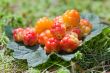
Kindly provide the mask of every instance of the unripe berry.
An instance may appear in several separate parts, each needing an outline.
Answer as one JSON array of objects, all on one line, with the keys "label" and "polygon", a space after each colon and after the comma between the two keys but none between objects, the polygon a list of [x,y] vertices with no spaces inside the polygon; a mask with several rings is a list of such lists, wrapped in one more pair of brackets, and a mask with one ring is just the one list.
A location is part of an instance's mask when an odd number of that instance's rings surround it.
[{"label": "unripe berry", "polygon": [[57,23],[54,23],[51,29],[51,32],[55,38],[60,39],[61,39],[65,36],[66,30],[66,29],[65,25],[59,22],[55,22]]},{"label": "unripe berry", "polygon": [[24,29],[22,28],[16,28],[18,29],[14,29],[13,32],[13,38],[16,42],[20,42],[23,41],[23,33]]},{"label": "unripe berry", "polygon": [[37,35],[33,28],[26,28],[24,31],[24,35],[23,40],[24,44],[28,46],[32,46],[37,44]]},{"label": "unripe berry", "polygon": [[76,48],[77,50],[77,48],[80,44],[80,42],[76,36],[76,32],[75,35],[71,34],[72,35],[66,35],[60,42],[61,47],[64,52],[70,53],[74,51]]},{"label": "unripe berry", "polygon": [[51,39],[48,39],[45,45],[44,50],[47,52],[45,53],[58,52],[60,49],[60,41],[58,39],[54,38],[49,38]]},{"label": "unripe berry", "polygon": [[78,35],[78,39],[81,39],[82,38],[81,29],[79,28],[74,28],[70,31],[76,33]]},{"label": "unripe berry", "polygon": [[54,18],[55,19],[52,21],[57,22],[63,23],[63,17],[61,16],[56,16],[58,17]]}]

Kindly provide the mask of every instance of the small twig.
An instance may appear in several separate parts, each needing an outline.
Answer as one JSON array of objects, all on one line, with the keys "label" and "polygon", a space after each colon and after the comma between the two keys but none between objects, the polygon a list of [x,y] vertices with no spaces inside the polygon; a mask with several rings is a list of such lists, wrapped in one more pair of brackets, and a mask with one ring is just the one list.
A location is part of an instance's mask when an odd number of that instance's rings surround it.
[{"label": "small twig", "polygon": [[45,73],[49,68],[55,65],[56,64],[52,64],[52,65],[43,70],[41,73]]},{"label": "small twig", "polygon": [[3,48],[3,45],[0,45],[0,50],[4,49]]},{"label": "small twig", "polygon": [[72,73],[76,73],[76,67],[75,63],[71,61],[71,71]]}]

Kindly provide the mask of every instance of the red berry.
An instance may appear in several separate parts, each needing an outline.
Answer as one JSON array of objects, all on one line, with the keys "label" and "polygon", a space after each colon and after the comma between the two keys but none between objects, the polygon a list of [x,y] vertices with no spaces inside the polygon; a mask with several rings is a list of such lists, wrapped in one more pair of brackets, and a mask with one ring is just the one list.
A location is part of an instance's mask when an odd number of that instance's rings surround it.
[{"label": "red berry", "polygon": [[85,19],[81,19],[80,22],[80,28],[82,32],[83,36],[84,36],[88,35],[91,31],[92,29],[92,25],[89,21]]},{"label": "red berry", "polygon": [[69,36],[78,38],[78,34],[72,31],[67,31],[65,36]]},{"label": "red berry", "polygon": [[45,45],[44,50],[47,52],[45,53],[58,52],[60,49],[60,41],[58,39],[54,38],[50,38],[50,40],[49,38]]},{"label": "red berry", "polygon": [[25,45],[32,46],[36,44],[37,44],[37,35],[35,31],[31,28],[27,28],[24,30],[24,34],[23,41]]},{"label": "red berry", "polygon": [[23,39],[23,33],[24,29],[22,28],[16,28],[18,29],[14,29],[13,32],[13,39],[17,42],[21,42]]},{"label": "red berry", "polygon": [[66,30],[66,29],[65,25],[59,22],[55,22],[57,23],[54,23],[51,29],[51,32],[55,38],[60,39],[61,39],[65,36]]},{"label": "red berry", "polygon": [[77,28],[73,28],[71,31],[76,33],[78,35],[78,39],[81,39],[82,35],[81,34],[81,29]]},{"label": "red berry", "polygon": [[38,43],[39,43],[43,45],[45,44],[48,39],[53,37],[51,32],[49,31],[51,30],[47,30],[38,35]]},{"label": "red berry", "polygon": [[79,46],[80,42],[76,36],[74,35],[66,35],[60,42],[60,44],[62,48],[62,50],[68,53],[72,52]]},{"label": "red berry", "polygon": [[54,18],[54,22],[58,22],[63,23],[63,17],[61,16],[56,16],[58,17]]}]

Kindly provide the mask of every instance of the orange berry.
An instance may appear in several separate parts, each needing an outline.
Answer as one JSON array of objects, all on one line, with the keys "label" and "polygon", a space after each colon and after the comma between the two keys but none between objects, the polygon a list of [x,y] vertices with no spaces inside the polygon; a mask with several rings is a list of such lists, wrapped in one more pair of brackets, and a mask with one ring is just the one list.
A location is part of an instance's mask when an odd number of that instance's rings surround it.
[{"label": "orange berry", "polygon": [[53,24],[53,21],[48,19],[47,17],[42,17],[44,18],[39,19],[35,25],[35,29],[38,34],[39,34],[46,30],[51,28]]},{"label": "orange berry", "polygon": [[81,19],[80,22],[80,28],[82,32],[82,35],[85,36],[89,34],[91,32],[92,28],[92,24],[86,19]]},{"label": "orange berry", "polygon": [[43,45],[45,44],[48,39],[53,37],[50,31],[51,30],[47,30],[38,35],[38,42]]},{"label": "orange berry", "polygon": [[79,25],[80,19],[80,15],[78,11],[76,10],[68,10],[64,13],[63,18],[63,20],[68,30],[69,29],[70,29]]}]

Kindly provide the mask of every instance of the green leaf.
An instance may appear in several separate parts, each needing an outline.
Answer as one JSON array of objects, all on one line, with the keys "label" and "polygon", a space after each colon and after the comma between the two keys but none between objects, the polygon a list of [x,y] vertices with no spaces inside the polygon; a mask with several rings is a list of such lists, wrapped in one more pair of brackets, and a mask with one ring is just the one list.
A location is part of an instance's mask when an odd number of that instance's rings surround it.
[{"label": "green leaf", "polygon": [[108,35],[109,38],[110,36],[110,27],[109,27],[105,29],[104,29],[102,33],[106,36]]},{"label": "green leaf", "polygon": [[98,28],[93,30],[95,31],[93,31],[88,35],[85,37],[84,42],[90,40],[91,39],[102,32],[103,29],[107,27],[108,26],[101,24],[97,24],[101,26],[97,27]]},{"label": "green leaf", "polygon": [[93,14],[89,13],[82,13],[81,16],[81,18],[89,20],[93,27],[92,32],[88,35],[85,37],[84,41],[87,41],[94,37],[102,32],[103,29],[107,27],[107,25],[101,24],[99,17]]},{"label": "green leaf", "polygon": [[40,47],[36,52],[30,53],[29,54],[27,58],[27,61],[29,65],[30,66],[34,67],[40,65],[38,64],[42,64],[45,63],[48,59],[48,57],[43,49]]},{"label": "green leaf", "polygon": [[14,50],[13,55],[14,58],[21,59],[26,59],[28,63],[28,65],[34,67],[38,65],[46,62],[48,58],[48,57],[42,47],[38,45],[31,47],[24,46],[24,44],[20,43],[12,42],[8,42],[10,43],[6,46],[9,48],[13,50]]},{"label": "green leaf", "polygon": [[67,68],[63,67],[63,68],[58,69],[56,73],[70,73],[70,72]]},{"label": "green leaf", "polygon": [[8,25],[6,26],[5,26],[4,30],[5,32],[8,37],[8,39],[9,37],[11,41],[13,39],[12,32],[12,27]]},{"label": "green leaf", "polygon": [[90,13],[81,13],[81,18],[89,20],[92,25],[93,25],[93,30],[94,32],[97,28],[98,30],[98,27],[102,26],[98,24],[100,24],[100,18],[94,14]]},{"label": "green leaf", "polygon": [[56,54],[57,56],[66,61],[68,61],[72,60],[75,56],[74,54],[67,54],[63,55],[59,54]]},{"label": "green leaf", "polygon": [[60,54],[54,54],[56,55],[65,61],[70,61],[75,58],[75,59],[79,59],[78,60],[82,58],[82,53],[79,51],[76,52],[71,54],[62,54],[64,55]]},{"label": "green leaf", "polygon": [[76,61],[77,60],[81,60],[83,56],[83,54],[79,51],[78,51],[74,54],[75,56]]},{"label": "green leaf", "polygon": [[30,69],[25,72],[28,73],[40,73],[40,70],[39,70],[32,68],[28,68]]}]

